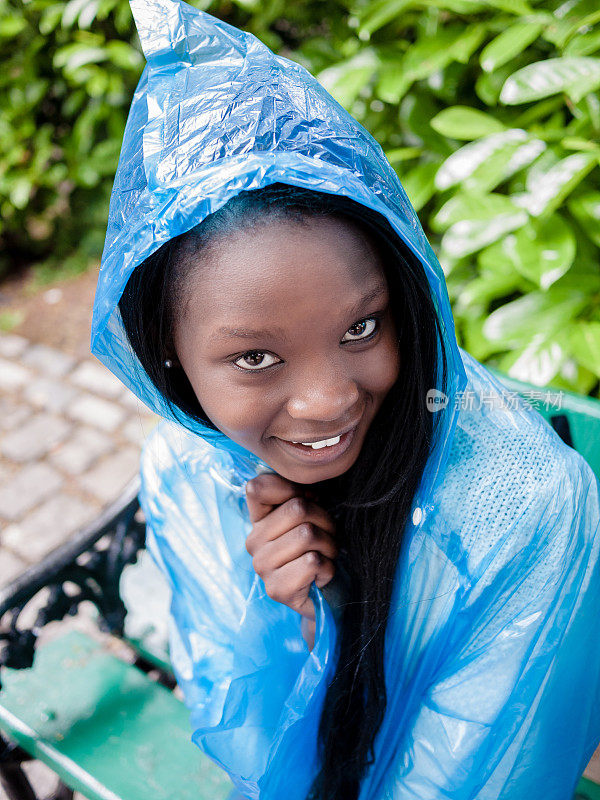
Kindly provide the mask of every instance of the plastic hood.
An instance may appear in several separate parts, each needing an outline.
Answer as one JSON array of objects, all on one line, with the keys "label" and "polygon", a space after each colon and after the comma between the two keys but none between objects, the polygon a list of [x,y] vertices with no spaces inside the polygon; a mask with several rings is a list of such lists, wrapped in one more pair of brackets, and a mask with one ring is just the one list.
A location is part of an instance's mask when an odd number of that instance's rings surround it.
[{"label": "plastic hood", "polygon": [[[127,342],[117,304],[133,269],[168,240],[191,229],[241,191],[281,182],[348,197],[383,214],[402,239],[424,265],[445,334],[449,364],[449,401],[436,450],[432,453],[424,476],[426,484],[443,473],[455,423],[454,395],[467,384],[458,347],[443,272],[397,176],[376,141],[302,66],[274,54],[256,38],[178,0],[131,0],[131,5],[147,63],[132,101],[110,204],[109,220],[93,312],[91,351],[155,413],[172,419],[164,400],[152,385]],[[222,448],[244,454],[248,452],[222,434],[188,418],[185,427]]]}]

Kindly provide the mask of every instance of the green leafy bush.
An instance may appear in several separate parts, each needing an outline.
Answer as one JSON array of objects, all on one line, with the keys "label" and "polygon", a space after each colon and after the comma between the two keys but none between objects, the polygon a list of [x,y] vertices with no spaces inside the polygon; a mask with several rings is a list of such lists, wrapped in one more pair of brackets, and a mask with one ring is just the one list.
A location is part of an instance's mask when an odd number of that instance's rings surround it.
[{"label": "green leafy bush", "polygon": [[0,44],[4,56],[0,78],[0,211],[3,260],[0,268],[47,258],[58,268],[75,269],[102,250],[102,227],[106,222],[110,183],[114,175],[129,101],[143,65],[143,57],[131,43],[132,29],[128,5],[115,0],[73,0],[67,3],[42,0],[23,2],[0,0]]},{"label": "green leafy bush", "polygon": [[[596,0],[417,0],[314,0],[294,4],[276,0],[207,0],[193,4],[255,34],[274,50],[305,65],[379,140],[401,179],[444,266],[460,343],[476,357],[521,379],[599,395],[600,359],[600,16]],[[44,260],[57,270],[98,257],[102,244],[110,191],[129,103],[143,64],[127,0],[0,0],[0,44],[7,55],[0,80],[0,231],[2,250],[14,261]]]},{"label": "green leafy bush", "polygon": [[523,380],[597,395],[600,372],[600,17],[596,0],[575,0],[529,3],[524,0],[375,0],[355,4],[347,22],[357,35],[336,41],[311,41],[299,47],[309,67],[317,70],[321,82],[379,139],[398,173],[444,266],[460,343],[477,358]]},{"label": "green leafy bush", "polygon": [[[0,276],[20,265],[41,262],[43,276],[79,271],[101,255],[110,193],[130,101],[144,62],[127,0],[0,0],[0,46],[2,54],[0,81]],[[341,15],[339,8],[327,3],[300,4],[288,15],[283,1],[215,0],[194,3],[218,17],[253,32],[275,50],[284,49],[288,40],[295,42],[312,35],[312,29],[320,26],[320,11]]]}]

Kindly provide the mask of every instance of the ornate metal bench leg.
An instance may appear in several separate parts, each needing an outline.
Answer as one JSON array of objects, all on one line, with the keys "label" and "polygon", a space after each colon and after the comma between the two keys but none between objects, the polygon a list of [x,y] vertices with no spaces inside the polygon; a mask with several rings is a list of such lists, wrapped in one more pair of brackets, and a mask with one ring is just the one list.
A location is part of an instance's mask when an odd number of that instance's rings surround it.
[{"label": "ornate metal bench leg", "polygon": [[20,760],[15,752],[16,747],[9,742],[0,734],[0,784],[10,800],[38,800],[38,799],[30,783],[20,765]]},{"label": "ornate metal bench leg", "polygon": [[74,791],[70,788],[64,784],[62,780],[60,780],[56,790],[54,792],[47,800],[73,800],[74,796]]},{"label": "ornate metal bench leg", "polygon": [[[0,732],[0,785],[10,800],[40,800],[21,766],[22,762],[32,760],[31,756],[14,743],[4,738]],[[74,791],[59,778],[57,788],[44,800],[74,800]]]}]

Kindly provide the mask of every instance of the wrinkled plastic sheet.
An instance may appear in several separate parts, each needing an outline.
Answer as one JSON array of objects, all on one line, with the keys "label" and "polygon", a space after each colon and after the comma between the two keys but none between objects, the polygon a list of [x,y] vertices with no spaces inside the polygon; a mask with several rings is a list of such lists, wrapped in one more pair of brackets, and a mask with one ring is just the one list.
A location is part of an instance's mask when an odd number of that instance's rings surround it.
[{"label": "wrinkled plastic sheet", "polygon": [[[269,598],[244,546],[250,528],[244,496],[245,482],[269,466],[224,435],[189,419],[175,420],[127,344],[117,304],[132,270],[167,240],[190,229],[238,193],[279,181],[348,197],[383,214],[424,267],[444,333],[449,362],[448,402],[403,538],[387,632],[385,664],[388,707],[375,747],[376,758],[361,787],[361,800],[521,800],[543,796],[547,800],[567,800],[600,739],[600,638],[597,634],[600,593],[598,483],[589,466],[532,409],[502,402],[500,383],[457,345],[444,275],[404,191],[377,142],[300,66],[273,54],[259,40],[177,0],[131,0],[147,63],[133,99],[112,194],[108,228],[93,313],[92,352],[164,421],[150,435],[143,452],[141,501],[148,523],[148,548],[171,592],[169,631],[172,662],[189,708],[193,741],[223,768],[246,798],[303,800],[317,770],[317,729],[327,686],[335,669],[336,622],[324,593],[312,585],[318,624],[312,653],[301,636],[299,614]],[[464,389],[476,400],[471,407],[457,402]]]},{"label": "wrinkled plastic sheet", "polygon": [[[527,797],[569,798],[600,737],[600,646],[597,634],[600,593],[598,483],[589,466],[563,443],[539,415],[522,407],[516,410],[461,410],[443,487],[432,496],[433,512],[415,505],[399,562],[387,636],[386,660],[387,713],[376,742],[376,759],[362,787],[361,798],[475,798],[520,800]],[[259,472],[260,463],[202,442],[173,423],[164,422],[145,445],[142,467],[144,509],[150,522],[148,547],[172,587],[171,653],[191,714],[194,741],[230,774],[237,787],[249,798],[304,797],[317,769],[316,732],[324,695],[335,665],[336,630],[332,611],[314,584],[311,590],[317,613],[316,641],[310,654],[301,635],[299,615],[268,597],[244,547],[250,527],[243,497],[245,481]],[[464,352],[470,390],[476,401],[502,390],[490,375]]]}]

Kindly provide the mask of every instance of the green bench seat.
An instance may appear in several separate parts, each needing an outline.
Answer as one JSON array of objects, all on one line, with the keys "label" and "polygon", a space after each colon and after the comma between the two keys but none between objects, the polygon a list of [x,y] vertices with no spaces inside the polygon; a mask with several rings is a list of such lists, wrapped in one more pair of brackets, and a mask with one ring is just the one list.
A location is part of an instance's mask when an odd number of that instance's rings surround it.
[{"label": "green bench seat", "polygon": [[597,784],[583,777],[579,782],[574,800],[600,800],[600,785]]},{"label": "green bench seat", "polygon": [[[49,766],[69,786],[92,800],[218,800],[230,797],[232,785],[226,775],[191,742],[187,709],[168,689],[149,680],[144,673],[111,654],[105,646],[78,631],[72,631],[38,649],[34,666],[28,670],[4,670],[4,690],[0,697],[0,727],[26,751]],[[582,777],[573,800],[600,800],[600,786]]]},{"label": "green bench seat", "polygon": [[112,654],[105,645],[78,631],[72,631],[38,648],[34,666],[27,670],[5,669],[3,673],[4,688],[0,696],[0,727],[28,753],[47,764],[67,785],[92,800],[226,800],[233,788],[228,776],[192,743],[188,711],[184,704],[165,687],[149,679],[145,673]]}]

